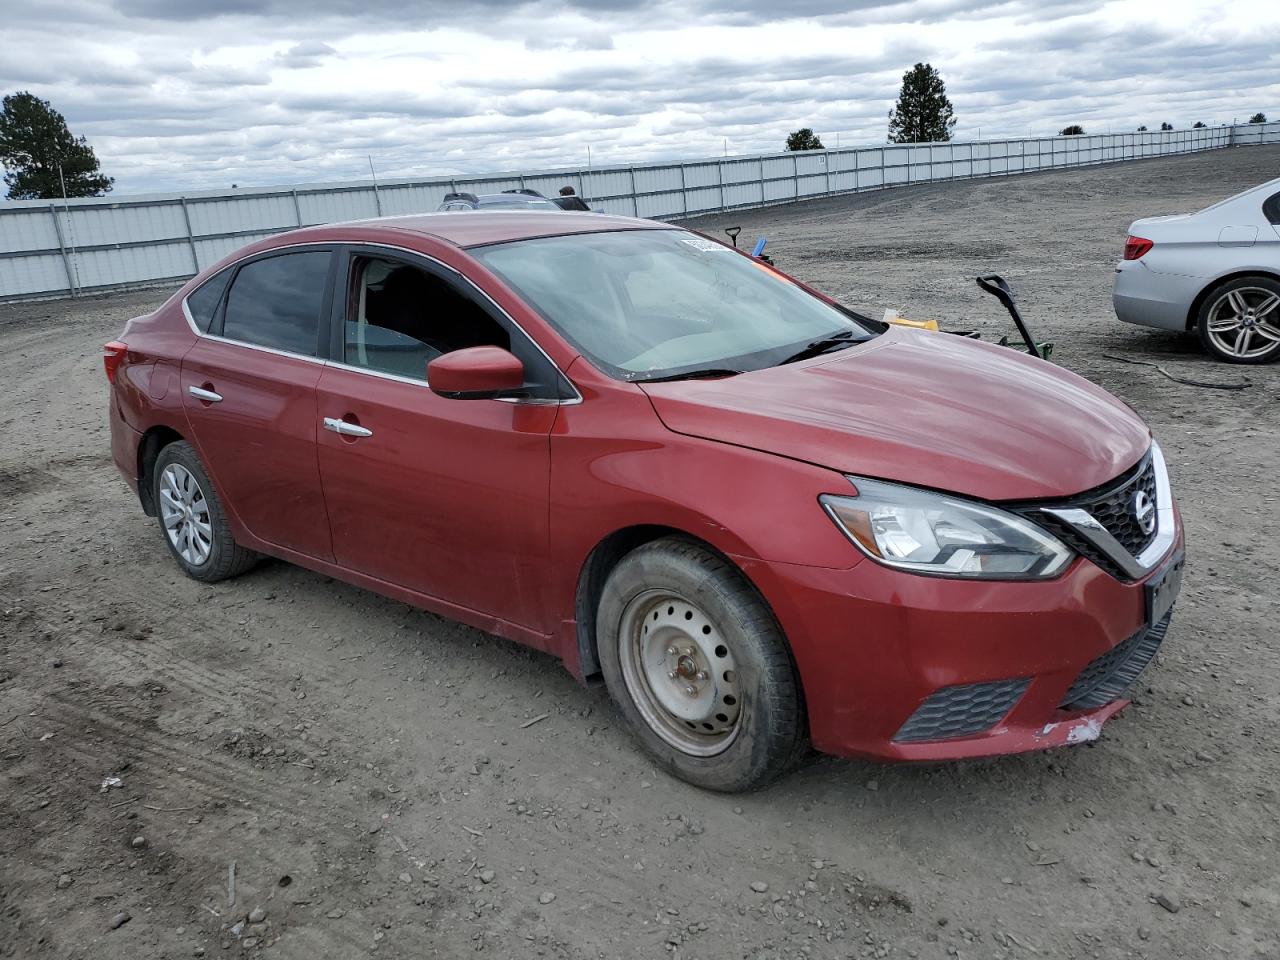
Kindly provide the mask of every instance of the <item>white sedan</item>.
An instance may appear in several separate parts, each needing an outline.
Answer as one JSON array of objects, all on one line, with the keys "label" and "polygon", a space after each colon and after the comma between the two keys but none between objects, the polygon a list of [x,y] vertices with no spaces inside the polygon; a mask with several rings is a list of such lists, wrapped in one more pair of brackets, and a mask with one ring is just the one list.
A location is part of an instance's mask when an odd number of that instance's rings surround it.
[{"label": "white sedan", "polygon": [[1280,358],[1280,179],[1275,179],[1192,214],[1139,219],[1130,226],[1122,261],[1117,265],[1113,300],[1116,313],[1121,321],[1166,329],[1196,331],[1205,349],[1214,357],[1232,363],[1260,364]]}]

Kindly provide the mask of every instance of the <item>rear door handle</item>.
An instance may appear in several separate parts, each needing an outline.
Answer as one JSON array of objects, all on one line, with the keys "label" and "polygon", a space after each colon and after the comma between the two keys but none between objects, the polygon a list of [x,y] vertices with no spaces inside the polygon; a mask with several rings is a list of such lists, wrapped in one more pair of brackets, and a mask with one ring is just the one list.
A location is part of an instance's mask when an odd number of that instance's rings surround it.
[{"label": "rear door handle", "polygon": [[353,424],[341,419],[325,417],[322,422],[325,429],[341,435],[355,437],[371,437],[374,432],[357,424]]},{"label": "rear door handle", "polygon": [[223,397],[218,393],[195,386],[189,386],[188,390],[190,395],[203,401],[211,403],[221,402]]}]

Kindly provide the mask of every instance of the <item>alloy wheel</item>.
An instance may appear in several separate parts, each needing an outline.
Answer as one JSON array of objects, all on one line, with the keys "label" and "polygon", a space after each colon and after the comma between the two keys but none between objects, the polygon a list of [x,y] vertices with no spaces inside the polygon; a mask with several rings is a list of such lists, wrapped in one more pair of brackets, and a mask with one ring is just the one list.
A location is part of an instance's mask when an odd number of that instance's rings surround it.
[{"label": "alloy wheel", "polygon": [[160,476],[160,510],[165,531],[173,548],[188,564],[199,567],[207,561],[212,549],[212,527],[208,502],[195,476],[182,464],[174,462],[165,466]]},{"label": "alloy wheel", "polygon": [[624,608],[618,633],[619,661],[628,693],[648,726],[670,745],[691,756],[710,757],[725,751],[737,735],[742,714],[738,669],[727,639],[701,607],[667,590],[652,590],[637,595]]},{"label": "alloy wheel", "polygon": [[1208,313],[1206,321],[1208,338],[1224,353],[1241,359],[1254,358],[1280,348],[1280,295],[1261,287],[1241,287],[1226,292],[1216,300]]}]

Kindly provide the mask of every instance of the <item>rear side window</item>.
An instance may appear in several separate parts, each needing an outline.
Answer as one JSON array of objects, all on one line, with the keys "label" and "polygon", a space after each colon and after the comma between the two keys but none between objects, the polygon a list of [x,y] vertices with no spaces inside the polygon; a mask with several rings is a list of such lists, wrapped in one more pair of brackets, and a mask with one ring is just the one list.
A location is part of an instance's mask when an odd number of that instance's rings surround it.
[{"label": "rear side window", "polygon": [[309,356],[317,355],[321,310],[325,298],[331,255],[329,251],[310,251],[275,256],[245,264],[237,273],[228,295],[222,333],[226,338]]},{"label": "rear side window", "polygon": [[1269,222],[1274,225],[1280,226],[1280,192],[1268,198],[1263,205],[1263,211]]},{"label": "rear side window", "polygon": [[186,298],[187,308],[197,328],[203,333],[208,332],[231,276],[232,270],[225,270],[206,281]]}]

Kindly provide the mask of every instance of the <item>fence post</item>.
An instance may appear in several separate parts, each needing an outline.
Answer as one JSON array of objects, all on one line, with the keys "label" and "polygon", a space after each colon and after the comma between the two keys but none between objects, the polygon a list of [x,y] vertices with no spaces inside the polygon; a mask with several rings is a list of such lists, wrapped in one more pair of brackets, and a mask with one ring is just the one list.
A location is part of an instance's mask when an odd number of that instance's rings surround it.
[{"label": "fence post", "polygon": [[797,201],[800,197],[798,179],[798,151],[793,154],[793,196]]},{"label": "fence post", "polygon": [[689,203],[686,170],[683,160],[679,165],[681,189],[682,207],[682,214],[687,216],[689,211]]},{"label": "fence post", "polygon": [[196,247],[194,241],[194,236],[186,196],[181,196],[180,202],[186,228],[188,243],[192,261],[192,275],[200,273],[200,267]]},{"label": "fence post", "polygon": [[54,224],[68,283],[68,292],[73,298],[78,296],[78,286],[72,264],[70,260],[65,242],[61,223],[58,217],[55,203],[50,203],[49,208]]},{"label": "fence post", "polygon": [[631,191],[631,196],[633,207],[633,216],[639,217],[638,206],[638,199],[635,172],[634,167],[630,167],[628,171],[629,172]]},{"label": "fence post", "polygon": [[292,198],[294,208],[297,227],[303,227],[303,222],[298,195],[296,189],[291,189],[290,193]]}]

